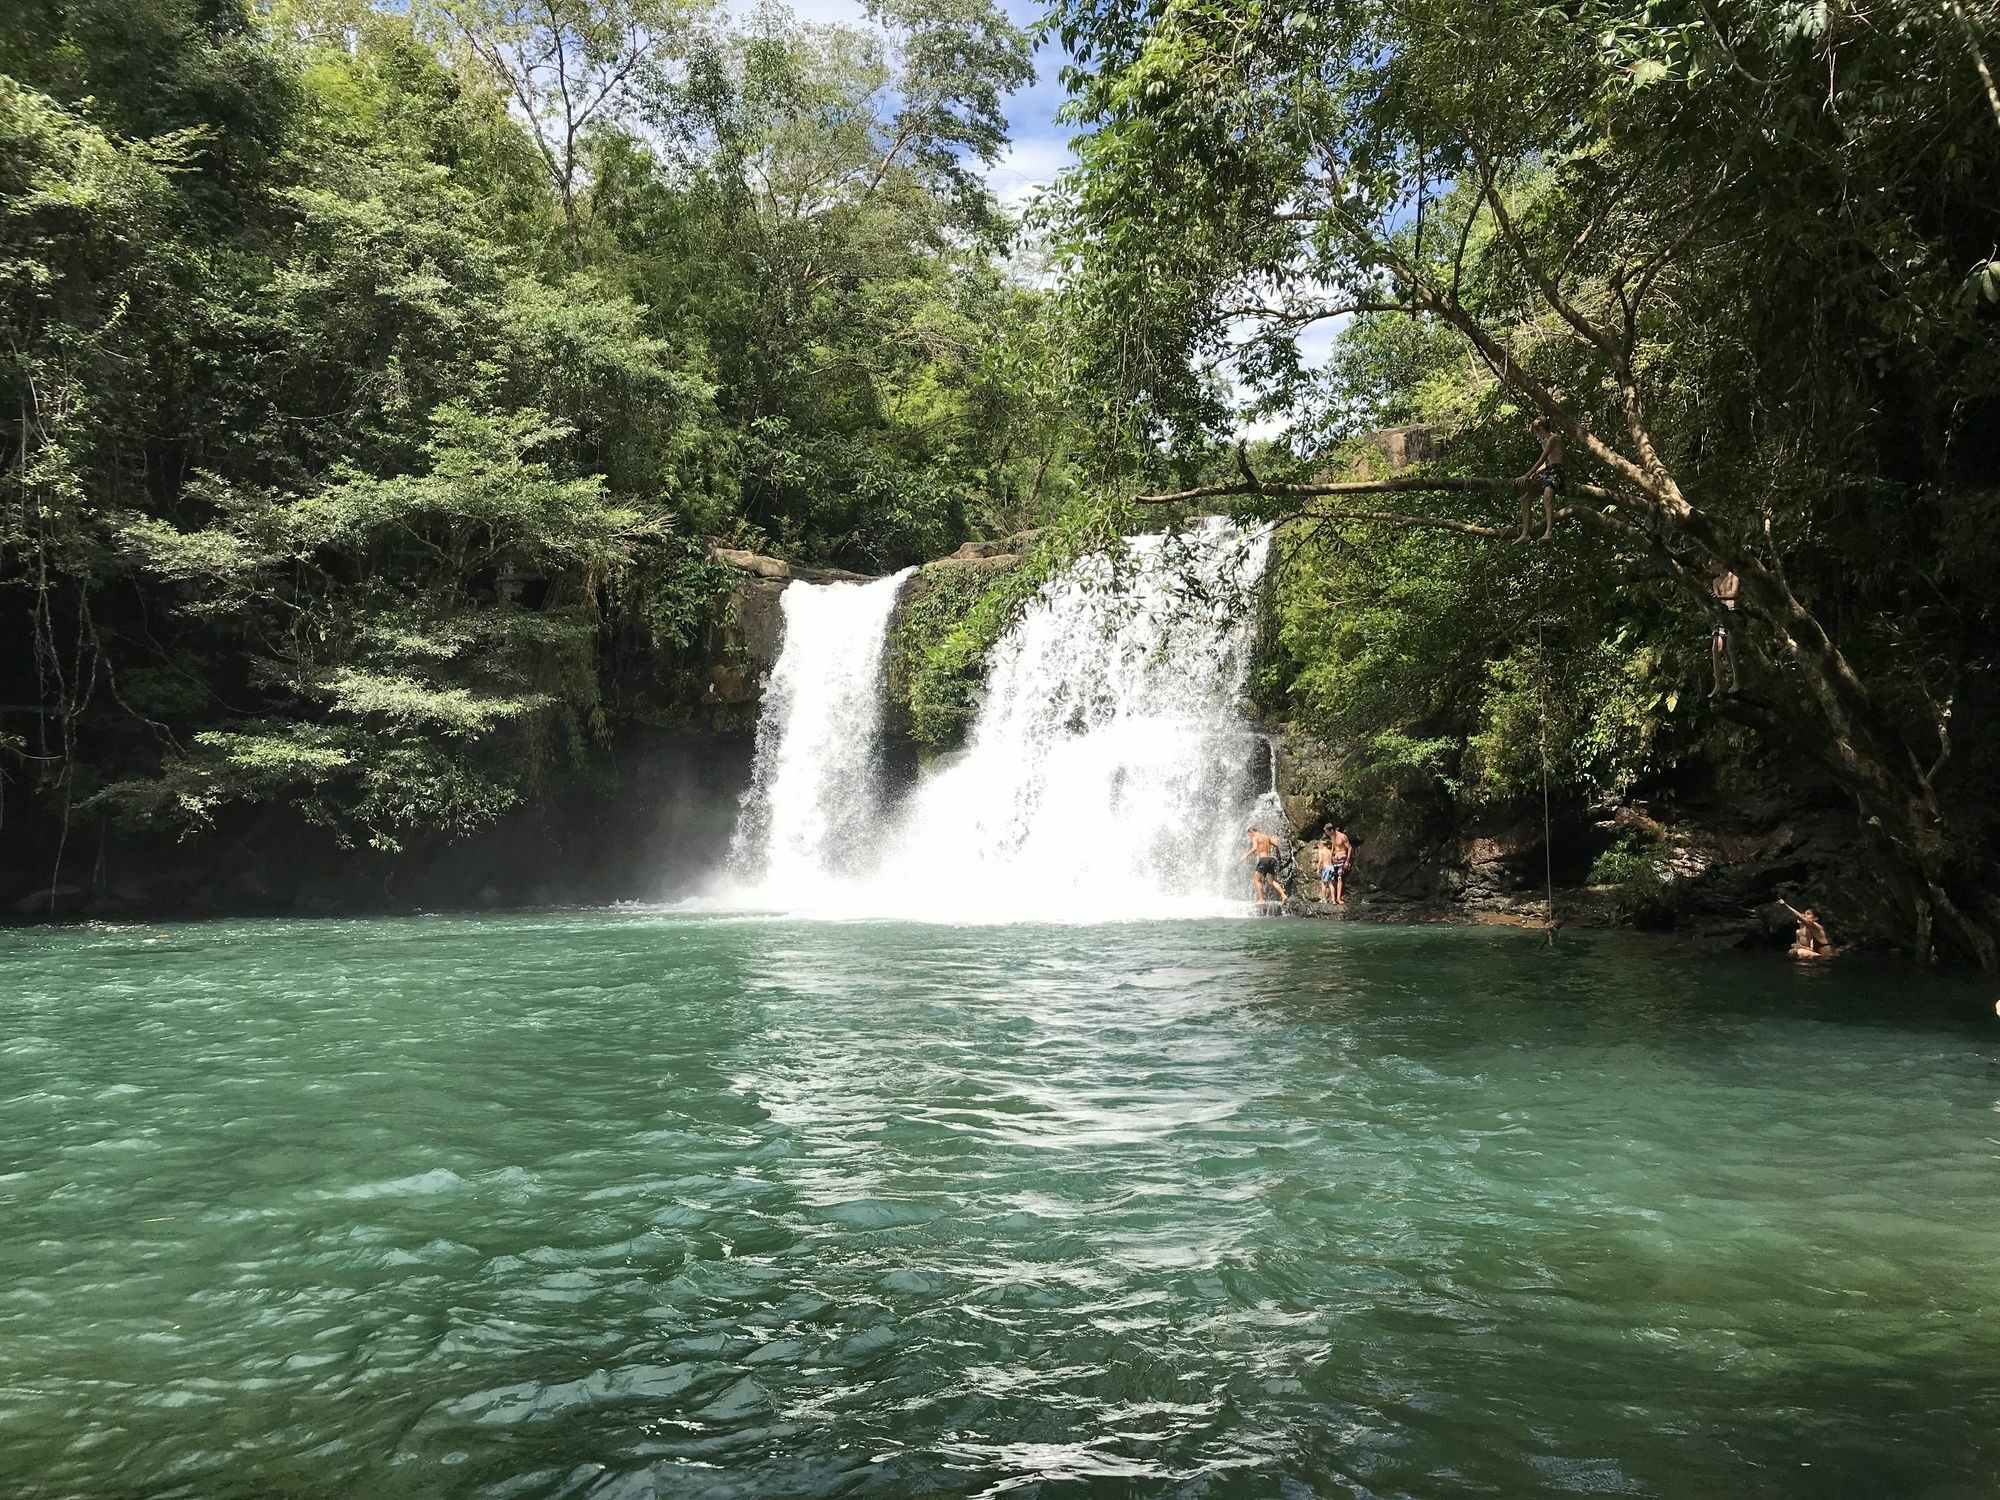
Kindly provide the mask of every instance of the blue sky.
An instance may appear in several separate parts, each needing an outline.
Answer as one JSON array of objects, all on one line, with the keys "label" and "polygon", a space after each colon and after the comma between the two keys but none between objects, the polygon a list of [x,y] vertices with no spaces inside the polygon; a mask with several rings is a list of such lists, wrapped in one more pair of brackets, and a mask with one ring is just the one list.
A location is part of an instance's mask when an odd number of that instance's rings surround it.
[{"label": "blue sky", "polygon": [[[1056,122],[1056,114],[1066,98],[1058,74],[1066,59],[1059,43],[1049,40],[1036,53],[1037,79],[1009,100],[1010,143],[1006,153],[987,174],[990,187],[1005,206],[1017,207],[1074,161],[1067,131]],[[796,16],[805,22],[859,26],[867,24],[860,0],[784,0]],[[1299,334],[1300,351],[1310,366],[1323,363],[1346,318],[1311,325]],[[1001,0],[1002,8],[1019,26],[1030,27],[1042,18],[1045,0]],[[1273,437],[1287,425],[1283,414],[1239,423],[1239,435],[1252,438]],[[748,10],[756,0],[730,0],[740,10]],[[1232,327],[1232,337],[1247,336],[1247,324]]]},{"label": "blue sky", "polygon": [[[1007,154],[987,175],[994,194],[1007,206],[1016,206],[1035,189],[1051,181],[1073,158],[1067,143],[1067,133],[1056,124],[1055,114],[1065,98],[1058,74],[1064,59],[1058,43],[1046,43],[1036,54],[1037,79],[1009,100],[1010,142]],[[786,0],[801,21],[859,26],[866,23],[860,0]],[[1040,20],[1045,7],[1037,0],[1002,0],[1002,8],[1019,26],[1028,27]],[[744,0],[739,0],[739,8],[748,9]]]}]

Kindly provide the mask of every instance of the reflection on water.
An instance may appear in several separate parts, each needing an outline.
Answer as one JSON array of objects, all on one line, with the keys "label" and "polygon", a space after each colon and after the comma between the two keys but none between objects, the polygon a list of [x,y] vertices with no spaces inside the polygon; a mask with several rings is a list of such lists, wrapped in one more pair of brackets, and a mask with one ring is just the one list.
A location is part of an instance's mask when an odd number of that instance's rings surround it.
[{"label": "reflection on water", "polygon": [[1695,962],[1615,939],[1542,950],[1518,933],[1289,923],[978,929],[700,920],[598,913],[376,923],[235,924],[0,937],[0,1464],[9,1495],[102,1496],[1487,1495],[1951,1495],[1991,1493],[2000,1462],[2000,1349],[1991,1328],[2000,1220],[2000,1047],[1965,995],[1885,969],[1799,975],[1773,965]]}]

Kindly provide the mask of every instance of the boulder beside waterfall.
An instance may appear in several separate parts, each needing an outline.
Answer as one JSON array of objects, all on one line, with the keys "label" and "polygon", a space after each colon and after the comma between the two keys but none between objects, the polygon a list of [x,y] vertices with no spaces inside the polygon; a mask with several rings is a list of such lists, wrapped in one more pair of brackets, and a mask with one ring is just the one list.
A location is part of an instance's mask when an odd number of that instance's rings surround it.
[{"label": "boulder beside waterfall", "polygon": [[869,580],[865,574],[800,565],[775,557],[712,543],[707,551],[711,560],[726,565],[741,574],[722,602],[708,640],[707,702],[720,706],[756,705],[777,659],[782,641],[782,618],[778,597],[794,579],[817,583]]},{"label": "boulder beside waterfall", "polygon": [[[811,567],[752,551],[710,543],[708,557],[740,574],[720,605],[709,637],[707,701],[718,706],[754,706],[759,700],[781,650],[783,618],[778,599],[791,582],[823,583],[872,581],[870,575],[834,568]],[[968,541],[950,556],[923,564],[902,591],[905,604],[954,579],[965,578],[993,579],[1017,565],[1037,534],[1028,531],[1000,541]]]}]

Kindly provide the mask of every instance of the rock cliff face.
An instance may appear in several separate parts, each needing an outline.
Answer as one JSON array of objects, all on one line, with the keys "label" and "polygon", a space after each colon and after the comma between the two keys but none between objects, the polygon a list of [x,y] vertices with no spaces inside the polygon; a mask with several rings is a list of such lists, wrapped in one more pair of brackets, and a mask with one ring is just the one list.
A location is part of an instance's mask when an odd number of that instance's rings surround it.
[{"label": "rock cliff face", "polygon": [[[720,864],[750,772],[757,705],[782,645],[781,593],[794,582],[865,581],[864,575],[794,565],[773,557],[716,546],[710,555],[740,575],[719,606],[705,643],[705,679],[675,721],[628,726],[605,757],[540,807],[519,810],[465,841],[416,841],[400,855],[336,848],[326,833],[283,811],[244,810],[206,837],[186,842],[106,828],[77,829],[79,855],[52,884],[41,850],[26,851],[0,879],[0,916],[26,921],[274,913],[308,914],[676,898]],[[1271,725],[1278,793],[1291,834],[1301,846],[1338,818],[1354,842],[1353,911],[1374,916],[1538,920],[1551,874],[1564,921],[1612,922],[1680,932],[1707,946],[1783,945],[1792,928],[1777,899],[1815,905],[1842,944],[1873,942],[1887,927],[1854,891],[1861,848],[1851,815],[1833,788],[1808,785],[1686,786],[1556,819],[1546,840],[1538,808],[1500,817],[1465,810],[1437,782],[1411,776],[1354,806],[1340,800],[1342,750],[1294,726]],[[914,572],[891,620],[888,728],[891,772],[914,776],[918,758],[907,700],[912,628],[927,601],[944,618],[1022,562],[1032,535],[971,544]],[[1384,436],[1383,459],[1398,467],[1429,439],[1420,429]],[[1317,909],[1317,883],[1302,851],[1292,890],[1303,909]],[[1608,866],[1616,881],[1588,886]],[[966,667],[976,699],[978,662]]]},{"label": "rock cliff face", "polygon": [[796,579],[810,582],[867,581],[867,576],[842,570],[810,568],[754,552],[712,545],[708,555],[742,574],[723,601],[707,642],[708,676],[705,701],[709,706],[734,707],[757,704],[782,644],[782,615],[779,601],[784,589]]},{"label": "rock cliff face", "polygon": [[54,851],[32,850],[0,872],[0,915],[13,921],[170,919],[247,915],[307,916],[670,900],[687,894],[719,866],[751,766],[752,735],[691,725],[627,728],[603,759],[573,776],[542,804],[518,808],[465,838],[413,837],[393,856],[364,846],[347,848],[288,808],[223,809],[214,828],[194,839],[80,823],[60,882],[50,891]]},{"label": "rock cliff face", "polygon": [[[1541,919],[1551,878],[1560,921],[1585,925],[1623,924],[1680,934],[1701,946],[1723,948],[1783,947],[1794,929],[1779,900],[1816,907],[1844,946],[1881,946],[1895,928],[1870,905],[1853,875],[1865,853],[1851,814],[1831,785],[1751,783],[1721,787],[1695,783],[1580,812],[1558,810],[1545,833],[1539,807],[1501,816],[1460,807],[1438,784],[1412,777],[1354,806],[1337,796],[1339,751],[1300,730],[1280,727],[1274,731],[1278,746],[1278,790],[1291,831],[1302,845],[1337,820],[1354,841],[1353,910],[1376,916],[1456,915],[1475,920]],[[1303,906],[1317,906],[1318,886],[1304,860],[1291,890]]]}]

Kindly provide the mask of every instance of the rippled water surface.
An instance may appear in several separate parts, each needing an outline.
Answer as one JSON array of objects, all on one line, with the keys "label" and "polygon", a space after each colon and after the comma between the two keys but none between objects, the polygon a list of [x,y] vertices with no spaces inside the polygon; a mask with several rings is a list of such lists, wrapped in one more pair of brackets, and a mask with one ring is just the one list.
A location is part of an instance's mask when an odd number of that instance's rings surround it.
[{"label": "rippled water surface", "polygon": [[148,1497],[1269,1496],[1346,1495],[1992,1496],[2000,1471],[2000,1036],[1958,995],[1890,970],[1803,974],[1603,938],[1547,954],[1517,932],[1250,921],[1067,929],[805,924],[618,912],[384,922],[251,923],[0,936],[0,1491],[10,1496]]}]

